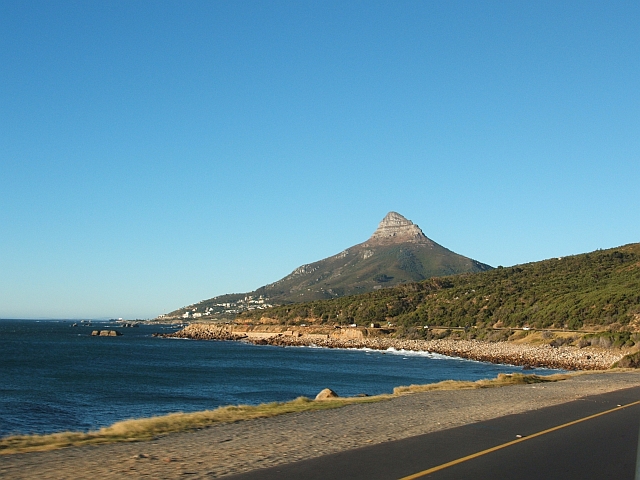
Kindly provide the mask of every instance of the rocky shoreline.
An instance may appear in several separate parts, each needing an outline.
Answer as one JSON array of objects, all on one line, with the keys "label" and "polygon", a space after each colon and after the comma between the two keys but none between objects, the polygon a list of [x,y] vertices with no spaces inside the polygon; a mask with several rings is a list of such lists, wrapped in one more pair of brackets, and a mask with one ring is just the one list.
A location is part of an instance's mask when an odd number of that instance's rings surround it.
[{"label": "rocky shoreline", "polygon": [[225,325],[203,324],[192,324],[177,332],[161,336],[199,340],[221,340],[242,341],[259,345],[290,346],[314,346],[328,348],[341,348],[386,350],[390,349],[428,352],[472,360],[532,367],[539,367],[572,370],[603,370],[609,368],[623,357],[626,352],[601,349],[593,347],[580,348],[569,346],[553,347],[547,344],[537,345],[508,342],[488,342],[473,340],[412,340],[398,339],[387,336],[364,336],[361,331],[342,329],[329,333],[306,333],[299,330],[272,329],[255,329]]}]

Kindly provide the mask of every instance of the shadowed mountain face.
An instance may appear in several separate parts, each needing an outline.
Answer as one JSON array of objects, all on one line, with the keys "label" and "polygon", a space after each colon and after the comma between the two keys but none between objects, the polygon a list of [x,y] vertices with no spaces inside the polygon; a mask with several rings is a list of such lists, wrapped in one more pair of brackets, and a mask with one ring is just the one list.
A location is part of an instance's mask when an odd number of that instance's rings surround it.
[{"label": "shadowed mountain face", "polygon": [[[216,313],[225,311],[238,312],[250,307],[248,303],[242,305],[233,303],[263,296],[264,304],[283,304],[325,299],[367,292],[408,282],[419,281],[430,277],[489,270],[490,266],[452,252],[428,238],[417,225],[396,212],[389,212],[370,238],[365,242],[349,248],[331,257],[299,267],[282,279],[246,294],[230,294],[217,297],[171,312],[170,316],[183,315],[186,311]],[[234,305],[221,307],[225,303]]]}]

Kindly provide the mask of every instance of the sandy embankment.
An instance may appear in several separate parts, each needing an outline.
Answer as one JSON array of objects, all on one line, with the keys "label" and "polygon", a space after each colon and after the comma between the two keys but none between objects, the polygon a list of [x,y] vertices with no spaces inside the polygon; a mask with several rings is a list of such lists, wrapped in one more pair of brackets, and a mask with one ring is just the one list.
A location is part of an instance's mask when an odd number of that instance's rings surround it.
[{"label": "sandy embankment", "polygon": [[368,348],[382,350],[393,348],[399,350],[422,351],[463,358],[494,363],[576,370],[601,370],[610,368],[614,363],[622,358],[623,352],[590,347],[581,349],[569,346],[553,347],[549,345],[516,344],[511,342],[488,342],[472,340],[404,340],[381,336],[364,336],[362,330],[345,328],[341,329],[310,330],[302,328],[290,329],[286,327],[272,326],[255,327],[208,324],[192,324],[175,333],[166,336],[202,340],[239,340],[257,344],[284,346],[308,346],[312,345],[330,348]]}]

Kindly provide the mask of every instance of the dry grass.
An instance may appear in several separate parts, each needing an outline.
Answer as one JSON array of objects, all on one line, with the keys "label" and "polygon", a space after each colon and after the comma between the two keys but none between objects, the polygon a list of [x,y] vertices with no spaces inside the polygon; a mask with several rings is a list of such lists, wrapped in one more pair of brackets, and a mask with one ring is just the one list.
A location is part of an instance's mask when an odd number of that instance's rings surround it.
[{"label": "dry grass", "polygon": [[449,380],[427,385],[415,385],[394,387],[394,395],[432,391],[439,390],[451,390],[474,389],[498,387],[512,385],[554,382],[570,378],[573,374],[556,374],[547,376],[529,375],[516,373],[512,374],[499,374],[497,378],[493,379],[482,379],[474,382],[468,381],[457,381]]},{"label": "dry grass", "polygon": [[428,385],[414,385],[395,388],[393,395],[381,395],[366,397],[335,398],[317,401],[302,397],[292,401],[282,403],[278,402],[253,406],[242,405],[221,407],[214,410],[189,413],[175,413],[167,415],[141,419],[125,420],[93,432],[66,432],[44,435],[19,435],[0,438],[0,454],[10,454],[59,449],[64,447],[124,442],[145,441],[172,433],[190,431],[205,428],[218,423],[228,423],[251,419],[271,417],[284,414],[338,408],[349,404],[374,402],[391,399],[395,395],[399,395],[437,390],[451,390],[485,388],[522,384],[553,382],[570,378],[574,373],[545,376],[516,374],[499,374],[497,378],[481,380],[474,382],[450,380]]},{"label": "dry grass", "polygon": [[177,413],[154,417],[121,421],[96,431],[86,432],[65,432],[43,435],[16,435],[0,439],[0,454],[7,454],[50,450],[73,446],[150,440],[154,438],[172,433],[201,429],[219,423],[230,423],[245,420],[270,417],[290,413],[338,408],[349,404],[379,401],[392,398],[390,394],[368,397],[337,398],[328,400],[316,401],[303,397],[287,402],[277,402],[252,406],[245,405],[221,407],[217,409],[190,413]]}]

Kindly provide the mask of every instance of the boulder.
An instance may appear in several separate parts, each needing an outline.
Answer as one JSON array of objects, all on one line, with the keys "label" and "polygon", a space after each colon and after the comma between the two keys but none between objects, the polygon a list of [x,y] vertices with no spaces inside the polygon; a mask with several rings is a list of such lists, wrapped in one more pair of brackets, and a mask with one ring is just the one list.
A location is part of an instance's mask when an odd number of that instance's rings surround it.
[{"label": "boulder", "polygon": [[103,330],[97,331],[99,330],[95,330],[90,334],[93,336],[120,336],[123,334],[122,333],[115,330]]},{"label": "boulder", "polygon": [[640,368],[640,351],[635,353],[626,355],[612,366],[622,368]]},{"label": "boulder", "polygon": [[316,395],[315,400],[324,400],[328,399],[337,398],[339,397],[337,393],[327,387],[320,392]]}]

